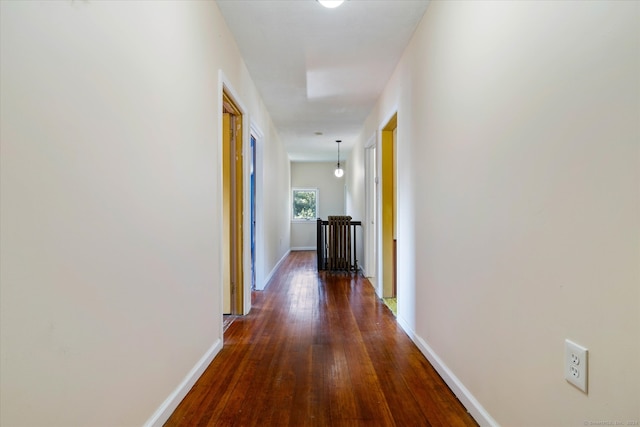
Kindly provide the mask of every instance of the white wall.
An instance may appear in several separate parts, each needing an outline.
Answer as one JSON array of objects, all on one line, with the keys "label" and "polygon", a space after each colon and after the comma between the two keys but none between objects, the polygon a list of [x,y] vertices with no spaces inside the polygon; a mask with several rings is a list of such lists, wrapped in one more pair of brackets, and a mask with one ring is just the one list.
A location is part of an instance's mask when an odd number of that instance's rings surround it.
[{"label": "white wall", "polygon": [[[318,200],[318,216],[325,220],[331,215],[343,215],[345,211],[345,177],[350,167],[345,161],[342,165],[346,174],[341,178],[336,178],[334,174],[336,164],[332,162],[291,162],[291,188],[315,188],[319,189]],[[308,221],[306,222],[291,222],[291,249],[315,249],[317,245],[316,221]],[[291,212],[288,217],[291,218]]]},{"label": "white wall", "polygon": [[[363,139],[379,129],[396,107],[398,111],[398,318],[482,424],[496,422],[505,426],[570,426],[606,420],[623,422],[640,420],[640,150],[640,2],[510,2],[432,2],[394,74],[363,129]],[[589,394],[585,395],[563,379],[563,341],[567,337],[590,349]],[[351,187],[364,186],[360,178],[349,182]]]},{"label": "white wall", "polygon": [[359,268],[365,267],[366,249],[363,245],[365,233],[364,231],[366,227],[370,226],[366,221],[365,212],[365,187],[364,183],[365,175],[365,151],[363,145],[356,145],[351,151],[349,159],[349,168],[345,170],[346,186],[346,214],[351,216],[354,220],[362,222],[362,227],[357,227],[356,231],[358,234],[356,241],[356,250]]},{"label": "white wall", "polygon": [[[264,268],[258,268],[256,283],[257,289],[264,289],[275,271],[275,269],[290,249],[291,232],[289,208],[290,204],[290,162],[287,154],[280,149],[276,150],[269,148],[264,150],[263,165],[263,170],[257,173],[264,180],[263,185],[265,191],[262,208],[257,207],[257,215],[262,216],[264,225],[262,233],[263,237],[257,236],[258,252],[263,251],[264,261]],[[277,135],[272,125],[268,140],[277,140]]]},{"label": "white wall", "polygon": [[[235,45],[214,2],[146,2],[1,1],[0,10],[1,231],[0,235],[1,319],[0,424],[8,426],[135,426],[150,421],[162,422],[167,410],[186,389],[191,378],[221,348],[219,141],[220,101],[218,70],[222,70],[248,110],[248,114],[265,134],[265,161],[276,166],[263,172],[270,194],[264,196],[266,208],[277,212],[277,203],[288,199],[288,161]],[[289,223],[270,213],[265,216],[263,276],[287,250],[278,239],[289,240]]]}]

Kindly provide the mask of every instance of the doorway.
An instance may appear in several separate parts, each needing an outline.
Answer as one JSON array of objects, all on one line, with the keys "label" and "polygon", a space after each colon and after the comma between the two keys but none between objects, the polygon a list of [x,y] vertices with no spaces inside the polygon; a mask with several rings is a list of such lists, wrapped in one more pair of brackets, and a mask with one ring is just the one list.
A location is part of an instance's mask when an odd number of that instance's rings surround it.
[{"label": "doorway", "polygon": [[222,149],[223,219],[223,243],[222,247],[223,257],[223,314],[239,315],[243,314],[244,283],[243,266],[243,129],[243,116],[236,104],[226,91],[223,91],[223,145]]},{"label": "doorway", "polygon": [[382,297],[382,290],[379,288],[377,280],[377,231],[378,223],[377,219],[378,199],[378,180],[376,146],[376,139],[374,134],[365,146],[365,232],[365,274],[376,287],[376,292]]},{"label": "doorway", "polygon": [[256,137],[252,134],[250,137],[250,214],[250,246],[251,268],[251,291],[256,290],[256,171]]},{"label": "doorway", "polygon": [[397,292],[397,203],[396,154],[397,112],[383,128],[381,134],[381,204],[382,276],[383,298],[397,298]]}]

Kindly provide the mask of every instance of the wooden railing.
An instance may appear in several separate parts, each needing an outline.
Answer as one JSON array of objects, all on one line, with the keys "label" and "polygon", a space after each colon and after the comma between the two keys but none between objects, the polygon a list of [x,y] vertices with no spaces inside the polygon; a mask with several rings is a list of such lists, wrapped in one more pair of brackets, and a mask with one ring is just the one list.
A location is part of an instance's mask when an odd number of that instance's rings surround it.
[{"label": "wooden railing", "polygon": [[317,219],[317,264],[318,270],[358,272],[357,245],[357,228],[362,226],[361,221],[352,221],[350,216],[330,216],[328,220]]}]

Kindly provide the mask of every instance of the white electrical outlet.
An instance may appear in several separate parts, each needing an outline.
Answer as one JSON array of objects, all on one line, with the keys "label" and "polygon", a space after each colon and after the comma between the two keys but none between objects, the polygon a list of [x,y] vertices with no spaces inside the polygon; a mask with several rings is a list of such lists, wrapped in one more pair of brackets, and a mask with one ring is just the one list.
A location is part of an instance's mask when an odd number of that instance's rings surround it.
[{"label": "white electrical outlet", "polygon": [[567,339],[565,341],[565,360],[564,365],[565,379],[587,394],[588,359],[588,350],[585,348]]}]

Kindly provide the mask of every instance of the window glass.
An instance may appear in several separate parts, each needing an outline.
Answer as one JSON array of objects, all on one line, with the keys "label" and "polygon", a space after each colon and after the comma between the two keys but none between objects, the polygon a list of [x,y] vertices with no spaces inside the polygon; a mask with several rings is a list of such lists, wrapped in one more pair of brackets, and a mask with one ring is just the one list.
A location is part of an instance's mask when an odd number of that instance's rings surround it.
[{"label": "window glass", "polygon": [[315,220],[317,217],[318,193],[318,189],[293,189],[293,216],[293,220]]}]

